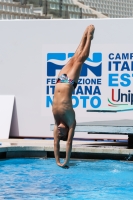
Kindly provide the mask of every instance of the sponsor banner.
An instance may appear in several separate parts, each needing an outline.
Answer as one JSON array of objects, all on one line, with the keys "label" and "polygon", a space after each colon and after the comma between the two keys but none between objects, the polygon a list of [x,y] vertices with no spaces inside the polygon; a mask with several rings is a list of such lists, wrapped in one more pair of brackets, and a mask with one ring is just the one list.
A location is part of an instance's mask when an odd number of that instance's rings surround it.
[{"label": "sponsor banner", "polygon": [[[128,106],[133,105],[133,92],[131,87],[133,79],[133,54],[131,46],[120,45],[119,47],[114,45],[100,45],[100,49],[97,45],[92,45],[91,50],[89,56],[83,65],[82,68],[77,86],[73,93],[72,98],[73,107],[77,113],[86,115],[86,109],[98,109],[109,106],[110,107],[118,107],[123,105]],[[71,45],[56,45],[56,50],[54,46],[48,45],[48,47],[43,48],[43,107],[42,111],[44,116],[48,114],[52,116],[51,108],[53,100],[55,86],[57,77],[59,72],[62,68],[74,54],[76,47]]]},{"label": "sponsor banner", "polygon": [[123,48],[123,51],[113,52],[115,51],[110,52],[108,56],[108,87],[110,92],[108,98],[108,106],[114,107],[125,106],[127,107],[133,105],[133,91],[132,87],[133,83],[133,51],[129,51],[129,47],[125,52],[125,48]]}]

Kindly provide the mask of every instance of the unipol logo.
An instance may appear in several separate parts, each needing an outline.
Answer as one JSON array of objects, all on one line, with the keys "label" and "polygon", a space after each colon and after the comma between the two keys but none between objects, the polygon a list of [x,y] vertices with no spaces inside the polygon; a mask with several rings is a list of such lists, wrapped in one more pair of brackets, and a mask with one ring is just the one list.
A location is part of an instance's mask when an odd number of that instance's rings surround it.
[{"label": "unipol logo", "polygon": [[[63,53],[48,53],[47,56],[47,75],[48,77],[52,76],[52,77],[56,76],[56,70],[61,70],[68,61],[74,54],[75,53],[67,53],[69,54]],[[81,77],[85,77],[89,76],[90,71],[91,72],[97,77],[101,77],[102,73],[102,53],[98,53],[93,53],[91,58],[88,57],[84,64],[83,63],[82,69],[80,75]]]}]

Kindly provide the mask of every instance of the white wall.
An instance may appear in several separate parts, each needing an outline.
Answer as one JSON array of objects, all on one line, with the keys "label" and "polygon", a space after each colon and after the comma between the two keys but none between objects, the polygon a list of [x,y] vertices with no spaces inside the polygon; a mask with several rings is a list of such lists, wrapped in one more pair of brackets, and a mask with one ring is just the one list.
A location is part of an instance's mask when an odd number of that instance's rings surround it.
[{"label": "white wall", "polygon": [[[94,24],[96,29],[90,55],[91,56],[93,52],[102,52],[103,56],[103,76],[106,76],[107,68],[107,54],[112,51],[117,52],[132,52],[133,38],[133,19],[102,19],[94,20],[89,19],[85,20],[50,20],[6,21],[0,21],[0,25],[1,29],[0,34],[0,95],[15,95],[16,99],[17,112],[19,129],[19,136],[33,136],[39,137],[52,136],[52,132],[50,132],[50,123],[54,122],[51,112],[51,108],[47,109],[45,107],[45,86],[46,70],[45,66],[46,62],[46,53],[51,52],[73,52],[78,45],[84,31],[89,24]],[[77,117],[77,122],[86,121],[108,119],[132,118],[132,112],[128,112],[123,114],[99,114],[90,114],[80,108],[81,109],[76,109]],[[103,83],[101,87],[103,101],[102,106],[107,106],[107,93],[110,92],[110,87],[108,90],[107,81],[108,83],[107,77],[103,78]],[[75,136],[80,137],[80,133],[76,133]],[[130,86],[128,89],[132,89]]]}]

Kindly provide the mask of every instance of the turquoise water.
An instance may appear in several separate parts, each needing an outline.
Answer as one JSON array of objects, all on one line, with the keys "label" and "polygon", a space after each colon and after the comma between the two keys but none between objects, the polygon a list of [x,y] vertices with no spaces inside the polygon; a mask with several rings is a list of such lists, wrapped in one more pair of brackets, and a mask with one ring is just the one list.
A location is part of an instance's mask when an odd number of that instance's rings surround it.
[{"label": "turquoise water", "polygon": [[0,160],[0,200],[6,199],[11,200],[15,199],[17,200],[21,199],[34,200],[54,200],[58,199],[63,200],[68,200],[66,199],[75,200],[101,200],[105,199],[112,200],[128,200],[133,199],[133,163],[131,162],[118,161],[106,160],[80,161],[75,160],[70,162],[70,169],[63,169],[57,166],[54,159],[10,159],[8,160]]}]

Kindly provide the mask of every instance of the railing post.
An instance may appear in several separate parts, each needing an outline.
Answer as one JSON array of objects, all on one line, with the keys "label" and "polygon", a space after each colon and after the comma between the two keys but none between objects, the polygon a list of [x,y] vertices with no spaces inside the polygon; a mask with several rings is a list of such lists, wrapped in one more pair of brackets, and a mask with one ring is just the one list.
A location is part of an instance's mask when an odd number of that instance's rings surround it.
[{"label": "railing post", "polygon": [[128,148],[129,148],[133,149],[133,135],[128,135]]},{"label": "railing post", "polygon": [[82,8],[80,8],[80,17],[82,20]]},{"label": "railing post", "polygon": [[59,9],[59,17],[62,17],[62,0],[60,0]]},{"label": "railing post", "polygon": [[44,0],[43,3],[43,13],[47,16],[48,3],[47,0]]}]

